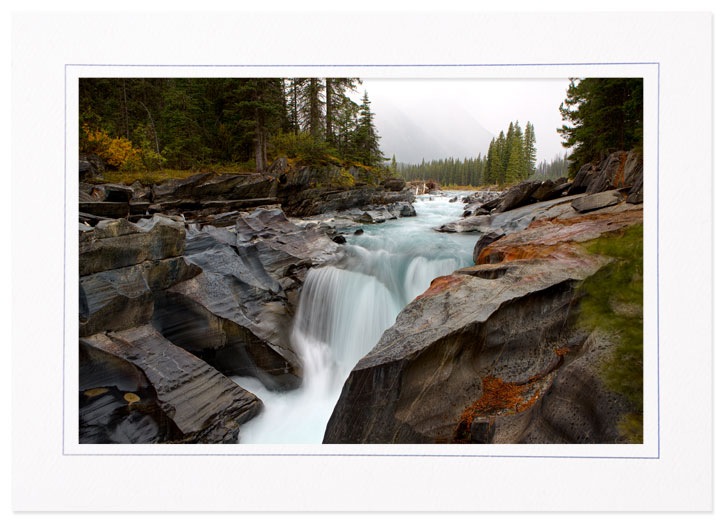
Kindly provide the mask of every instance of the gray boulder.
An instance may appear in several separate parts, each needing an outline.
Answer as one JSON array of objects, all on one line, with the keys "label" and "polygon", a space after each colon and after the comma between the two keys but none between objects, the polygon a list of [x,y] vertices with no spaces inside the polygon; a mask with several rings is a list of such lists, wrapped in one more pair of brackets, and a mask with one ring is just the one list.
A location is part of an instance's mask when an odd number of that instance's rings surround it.
[{"label": "gray boulder", "polygon": [[633,185],[628,196],[626,200],[628,203],[635,204],[639,204],[643,203],[643,174],[641,171],[634,180]]},{"label": "gray boulder", "polygon": [[79,154],[79,175],[81,180],[92,180],[101,178],[105,168],[103,160],[97,154]]},{"label": "gray boulder", "polygon": [[146,261],[140,264],[96,273],[80,278],[80,299],[80,335],[84,336],[107,330],[121,330],[147,323],[152,319],[154,305],[154,297],[159,292],[170,287],[179,282],[192,278],[200,273],[200,268],[186,263],[182,257],[155,261]]},{"label": "gray boulder", "polygon": [[571,209],[568,203],[577,197],[573,196],[568,196],[548,201],[535,203],[513,209],[505,212],[482,215],[469,216],[447,224],[437,227],[436,231],[447,233],[458,232],[478,232],[484,234],[501,231],[506,234],[525,229],[535,220],[542,217],[549,217]]},{"label": "gray boulder", "polygon": [[624,199],[619,189],[609,191],[587,195],[578,198],[572,201],[571,206],[578,212],[582,213],[616,205]]},{"label": "gray boulder", "polygon": [[405,189],[406,185],[405,179],[397,178],[389,178],[384,180],[382,184],[387,190],[392,191],[401,191]]},{"label": "gray boulder", "polygon": [[124,219],[100,221],[93,230],[80,233],[79,246],[79,268],[81,276],[136,264],[149,260],[159,260],[183,255],[185,240],[184,223],[176,219],[158,214],[148,219],[142,219],[136,225]]},{"label": "gray boulder", "polygon": [[503,194],[500,201],[492,211],[492,213],[501,213],[521,206],[527,204],[531,201],[531,197],[534,193],[541,185],[541,181],[525,181],[513,187]]}]

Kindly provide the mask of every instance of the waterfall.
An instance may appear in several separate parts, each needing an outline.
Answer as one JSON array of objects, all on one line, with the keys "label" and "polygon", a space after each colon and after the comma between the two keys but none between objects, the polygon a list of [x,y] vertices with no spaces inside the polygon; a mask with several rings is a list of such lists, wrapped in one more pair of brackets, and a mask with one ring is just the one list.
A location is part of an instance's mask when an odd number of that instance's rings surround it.
[{"label": "waterfall", "polygon": [[267,391],[256,378],[242,377],[232,378],[242,387],[256,394],[266,404],[263,413],[241,427],[240,442],[277,443],[321,443],[326,424],[349,373],[358,361],[373,348],[384,331],[394,324],[397,314],[411,301],[426,290],[435,277],[449,274],[458,268],[472,264],[472,253],[477,235],[436,233],[433,228],[461,216],[462,203],[449,203],[446,195],[414,203],[418,216],[364,227],[364,235],[348,237],[350,244],[344,246],[346,256],[339,265],[311,269],[305,280],[291,332],[291,340],[294,350],[302,359],[304,370],[302,386],[298,390],[284,393]]},{"label": "waterfall", "polygon": [[358,360],[373,347],[385,329],[392,325],[399,310],[399,303],[385,285],[373,276],[334,267],[311,270],[306,278],[292,334],[293,345],[300,354],[305,365],[305,383],[314,388],[315,383],[328,385],[342,382]]}]

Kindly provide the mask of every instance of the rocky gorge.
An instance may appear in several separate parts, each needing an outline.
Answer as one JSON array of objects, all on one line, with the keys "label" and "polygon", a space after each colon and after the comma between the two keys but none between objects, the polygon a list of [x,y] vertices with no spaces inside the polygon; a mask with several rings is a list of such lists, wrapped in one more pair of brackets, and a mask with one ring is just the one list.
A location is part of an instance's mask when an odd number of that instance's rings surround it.
[{"label": "rocky gorge", "polygon": [[[617,152],[583,167],[572,181],[524,182],[504,192],[483,192],[452,197],[416,197],[414,187],[397,178],[369,184],[353,169],[353,184],[339,184],[339,167],[296,167],[279,158],[266,173],[242,174],[205,173],[149,186],[82,182],[79,189],[79,297],[80,443],[233,443],[272,410],[273,399],[303,391],[332,377],[322,424],[325,443],[622,443],[616,422],[633,409],[631,401],[607,387],[599,368],[616,348],[616,334],[583,328],[577,321],[582,283],[607,267],[612,258],[587,251],[587,243],[643,222],[642,156],[635,152]],[[253,393],[240,378],[250,378],[261,386]],[[294,414],[304,413],[306,405],[295,405]],[[284,432],[284,419],[273,432]]]}]

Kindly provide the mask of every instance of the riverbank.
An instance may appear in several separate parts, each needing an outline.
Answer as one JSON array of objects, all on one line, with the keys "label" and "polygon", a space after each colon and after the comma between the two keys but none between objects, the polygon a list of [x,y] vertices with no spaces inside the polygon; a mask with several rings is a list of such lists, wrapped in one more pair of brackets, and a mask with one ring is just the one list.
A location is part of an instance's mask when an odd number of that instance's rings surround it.
[{"label": "riverbank", "polygon": [[[321,173],[308,168],[267,174],[201,174],[148,187],[82,185],[80,219],[80,440],[87,443],[222,442],[321,442],[379,443],[452,442],[621,442],[620,420],[637,409],[604,381],[599,365],[617,355],[617,334],[577,324],[582,284],[609,268],[615,257],[588,253],[583,243],[642,222],[641,156],[622,152],[584,170],[571,182],[527,182],[505,191],[416,196],[399,178],[350,188],[319,185],[318,181],[335,179],[335,169]],[[107,218],[88,212],[90,207],[123,216]]]}]

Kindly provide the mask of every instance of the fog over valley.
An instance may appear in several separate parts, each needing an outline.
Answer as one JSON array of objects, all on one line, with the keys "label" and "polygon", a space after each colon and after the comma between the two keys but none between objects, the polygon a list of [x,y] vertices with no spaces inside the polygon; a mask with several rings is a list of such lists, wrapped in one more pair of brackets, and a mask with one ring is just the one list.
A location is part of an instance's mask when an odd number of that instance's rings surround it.
[{"label": "fog over valley", "polygon": [[561,137],[555,130],[563,124],[557,107],[565,100],[569,79],[551,79],[363,79],[363,84],[358,89],[360,97],[365,90],[369,94],[383,153],[390,158],[394,154],[398,162],[417,163],[424,159],[429,160],[452,157],[457,158],[484,156],[490,142],[502,129],[505,133],[510,122],[518,120],[522,127],[529,121],[534,125],[536,136],[537,161],[553,159],[567,151],[561,146]]}]

